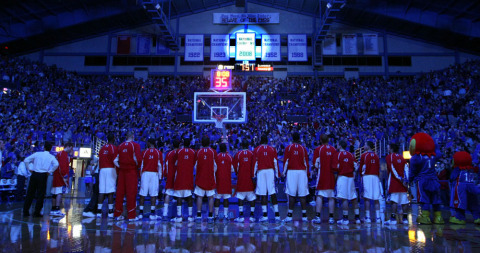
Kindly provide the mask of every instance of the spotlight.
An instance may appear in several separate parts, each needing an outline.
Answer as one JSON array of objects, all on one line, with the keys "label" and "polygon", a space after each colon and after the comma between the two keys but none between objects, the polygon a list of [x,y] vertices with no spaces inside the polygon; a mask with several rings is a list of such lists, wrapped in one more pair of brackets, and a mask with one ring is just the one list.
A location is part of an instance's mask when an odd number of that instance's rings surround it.
[{"label": "spotlight", "polygon": [[331,3],[327,3],[326,7],[329,9],[332,7]]},{"label": "spotlight", "polygon": [[158,2],[155,7],[158,11],[160,8],[160,4]]}]

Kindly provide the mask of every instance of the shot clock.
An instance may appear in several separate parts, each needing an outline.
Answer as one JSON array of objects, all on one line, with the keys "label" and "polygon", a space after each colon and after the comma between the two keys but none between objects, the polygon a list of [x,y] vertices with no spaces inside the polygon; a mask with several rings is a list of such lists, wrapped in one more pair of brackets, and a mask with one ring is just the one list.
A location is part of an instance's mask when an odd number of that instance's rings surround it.
[{"label": "shot clock", "polygon": [[212,69],[211,72],[211,82],[210,89],[212,90],[216,90],[223,91],[230,90],[232,89],[231,80],[232,73],[230,69]]}]

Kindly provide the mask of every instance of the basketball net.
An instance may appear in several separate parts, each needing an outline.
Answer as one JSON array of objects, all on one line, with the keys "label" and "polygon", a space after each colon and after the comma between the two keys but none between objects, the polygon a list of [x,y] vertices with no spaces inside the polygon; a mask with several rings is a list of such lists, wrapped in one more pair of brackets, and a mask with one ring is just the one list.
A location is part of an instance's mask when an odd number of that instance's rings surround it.
[{"label": "basketball net", "polygon": [[223,120],[227,117],[224,115],[213,115],[212,118],[214,118],[216,120],[215,123],[215,127],[218,128],[223,128]]}]

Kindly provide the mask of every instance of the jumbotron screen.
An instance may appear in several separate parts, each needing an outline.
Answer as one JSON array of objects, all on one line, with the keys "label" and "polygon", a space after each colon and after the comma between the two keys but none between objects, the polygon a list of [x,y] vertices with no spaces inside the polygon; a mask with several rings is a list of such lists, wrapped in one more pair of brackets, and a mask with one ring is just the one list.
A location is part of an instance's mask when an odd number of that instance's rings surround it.
[{"label": "jumbotron screen", "polygon": [[213,90],[219,90],[223,91],[226,90],[230,90],[232,89],[231,80],[232,73],[230,69],[212,69],[211,72],[211,84],[210,89]]}]

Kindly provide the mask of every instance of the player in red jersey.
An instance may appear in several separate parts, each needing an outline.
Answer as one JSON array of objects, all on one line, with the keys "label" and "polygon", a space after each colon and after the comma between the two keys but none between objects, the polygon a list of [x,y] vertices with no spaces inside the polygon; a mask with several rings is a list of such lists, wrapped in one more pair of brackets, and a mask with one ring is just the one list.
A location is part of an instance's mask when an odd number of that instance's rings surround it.
[{"label": "player in red jersey", "polygon": [[256,196],[254,192],[255,187],[253,181],[254,174],[255,158],[253,153],[249,149],[249,144],[247,140],[243,140],[242,143],[243,150],[237,152],[234,158],[234,168],[237,175],[237,180],[236,191],[235,195],[238,199],[239,215],[235,220],[237,222],[244,222],[244,201],[245,199],[250,202],[250,216],[249,220],[253,222],[255,221],[254,217],[255,203]]},{"label": "player in red jersey", "polygon": [[108,143],[101,148],[99,152],[99,198],[97,206],[97,217],[102,217],[102,213],[103,203],[107,195],[108,197],[108,217],[113,218],[114,213],[113,194],[116,190],[117,170],[116,172],[114,161],[118,154],[116,145],[114,146],[115,137],[112,133],[107,136]]},{"label": "player in red jersey", "polygon": [[165,161],[164,169],[163,171],[163,175],[166,179],[165,188],[165,197],[163,213],[163,220],[167,220],[170,199],[175,196],[174,191],[174,183],[176,171],[177,154],[180,143],[178,140],[172,140],[173,150],[169,151],[166,156]]},{"label": "player in red jersey", "polygon": [[138,184],[138,170],[141,164],[141,160],[142,158],[140,145],[134,141],[134,136],[133,132],[128,132],[126,136],[127,140],[118,147],[118,154],[114,161],[115,166],[119,167],[118,182],[116,196],[114,217],[118,220],[123,220],[125,216],[122,216],[123,210],[123,200],[126,195],[127,209],[127,218],[131,221],[139,220],[136,216],[136,199]]},{"label": "player in red jersey", "polygon": [[177,199],[177,217],[173,221],[177,222],[181,222],[183,221],[181,213],[182,205],[182,200],[187,197],[188,211],[188,221],[194,221],[192,214],[193,210],[193,199],[191,198],[194,187],[194,168],[196,161],[196,153],[193,149],[189,148],[190,144],[190,139],[185,137],[184,142],[184,147],[178,150],[177,155],[176,170],[174,184],[174,193]]},{"label": "player in red jersey", "polygon": [[216,160],[217,168],[215,175],[217,183],[217,191],[214,197],[215,199],[214,205],[215,211],[215,218],[217,221],[219,213],[220,199],[223,199],[223,217],[224,221],[228,221],[228,216],[229,198],[231,198],[232,190],[231,173],[234,172],[233,163],[233,158],[229,155],[227,151],[227,147],[225,143],[221,143],[219,147],[220,148],[220,152],[217,156]]},{"label": "player in red jersey", "polygon": [[363,197],[365,201],[365,223],[371,223],[370,209],[371,201],[375,202],[376,219],[376,223],[381,224],[380,211],[380,206],[379,201],[383,195],[383,191],[382,186],[379,179],[379,172],[380,168],[379,159],[378,155],[372,150],[374,147],[374,143],[368,140],[365,149],[368,151],[362,155],[360,161],[360,168],[362,168],[363,193]]},{"label": "player in red jersey", "polygon": [[337,153],[335,161],[336,161],[336,167],[338,171],[338,177],[336,187],[336,197],[341,200],[342,200],[343,218],[337,221],[337,224],[342,225],[349,225],[348,212],[348,201],[352,201],[352,205],[354,206],[355,220],[357,225],[361,223],[359,216],[359,208],[357,198],[357,193],[355,187],[354,177],[356,172],[358,168],[354,155],[346,150],[348,144],[345,140],[341,140],[339,144],[340,144],[340,151]]},{"label": "player in red jersey", "polygon": [[298,132],[294,132],[292,135],[292,139],[293,143],[286,147],[284,154],[284,167],[283,176],[286,177],[286,189],[285,193],[289,196],[289,208],[287,217],[282,221],[287,222],[292,222],[293,211],[296,197],[300,198],[302,210],[302,221],[308,221],[306,210],[306,197],[308,194],[308,179],[310,176],[308,161],[308,152],[306,148],[300,144],[300,136]]},{"label": "player in red jersey", "polygon": [[336,161],[335,161],[337,153],[335,148],[329,144],[329,136],[325,134],[321,134],[321,143],[323,144],[315,149],[314,154],[313,161],[316,169],[318,170],[316,182],[316,216],[313,222],[317,223],[321,223],[321,210],[323,206],[323,198],[328,198],[329,216],[329,224],[334,224],[334,217],[335,199],[334,201],[335,179]]},{"label": "player in red jersey", "polygon": [[208,197],[208,222],[213,222],[213,197],[215,194],[216,184],[216,180],[215,175],[217,168],[215,161],[217,155],[216,151],[209,147],[210,143],[210,139],[207,135],[202,138],[202,147],[197,152],[196,173],[195,184],[196,186],[194,192],[197,197],[197,216],[196,220],[200,222],[202,218],[201,215],[202,203],[203,197]]},{"label": "player in red jersey", "polygon": [[[405,168],[407,165],[402,155],[396,153],[399,149],[398,144],[390,144],[389,147],[390,154],[386,158],[387,167],[388,175],[388,199],[387,197],[388,202],[392,202],[392,209],[391,216],[390,220],[385,222],[386,225],[396,225],[397,223],[396,212],[399,211],[399,215],[403,215],[402,223],[408,226],[407,207],[409,202],[407,194],[407,188],[404,184],[405,180]],[[398,205],[401,205],[401,209],[398,211]]]},{"label": "player in red jersey", "polygon": [[143,152],[141,165],[140,169],[141,175],[141,183],[139,195],[140,195],[139,204],[139,211],[140,213],[138,217],[140,219],[144,218],[143,217],[144,201],[146,196],[150,194],[151,200],[151,213],[149,217],[150,220],[158,219],[155,214],[156,206],[156,200],[158,195],[159,189],[159,181],[162,177],[162,172],[163,156],[162,152],[155,148],[155,139],[148,139],[147,142],[148,148]]},{"label": "player in red jersey", "polygon": [[64,214],[60,211],[60,207],[62,199],[63,194],[67,193],[68,181],[69,170],[70,164],[70,160],[69,156],[73,148],[73,143],[67,143],[64,148],[64,150],[57,153],[56,158],[59,164],[58,169],[53,172],[53,178],[51,191],[52,197],[52,207],[50,215],[59,216],[64,216]]},{"label": "player in red jersey", "polygon": [[266,134],[261,136],[261,145],[255,148],[254,153],[256,160],[255,169],[254,174],[257,179],[256,192],[257,195],[261,196],[261,198],[263,217],[259,219],[260,222],[264,222],[268,221],[267,205],[268,201],[268,196],[270,194],[275,214],[275,221],[280,221],[276,191],[275,186],[275,178],[279,176],[278,162],[278,158],[276,150],[272,147],[268,145],[268,137]]}]

